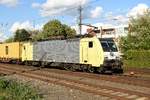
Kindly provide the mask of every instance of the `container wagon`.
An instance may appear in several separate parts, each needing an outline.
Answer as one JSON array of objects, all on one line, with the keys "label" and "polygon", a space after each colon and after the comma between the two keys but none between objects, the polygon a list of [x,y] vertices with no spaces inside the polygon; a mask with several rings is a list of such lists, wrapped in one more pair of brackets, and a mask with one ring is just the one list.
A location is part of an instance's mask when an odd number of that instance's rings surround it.
[{"label": "container wagon", "polygon": [[21,62],[22,58],[21,60],[22,56],[22,43],[18,42],[14,42],[12,43],[4,43],[0,44],[0,62],[6,62],[13,63],[17,63]]}]

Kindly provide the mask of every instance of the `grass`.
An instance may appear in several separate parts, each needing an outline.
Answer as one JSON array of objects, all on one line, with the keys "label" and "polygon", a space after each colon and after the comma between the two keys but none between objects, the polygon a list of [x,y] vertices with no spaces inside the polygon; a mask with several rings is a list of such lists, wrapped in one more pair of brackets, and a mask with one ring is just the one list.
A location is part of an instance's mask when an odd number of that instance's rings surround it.
[{"label": "grass", "polygon": [[124,63],[124,66],[127,67],[142,68],[150,68],[150,50],[129,50],[125,52],[124,53],[124,61],[123,59]]},{"label": "grass", "polygon": [[26,84],[20,83],[19,83],[13,80],[9,80],[0,78],[0,100],[40,100],[41,98],[37,93],[37,91],[35,89],[31,88],[32,87]]},{"label": "grass", "polygon": [[125,60],[123,61],[124,63],[125,68],[126,67],[139,68],[146,68],[150,69],[150,61],[144,61],[140,60],[142,61],[136,60]]}]

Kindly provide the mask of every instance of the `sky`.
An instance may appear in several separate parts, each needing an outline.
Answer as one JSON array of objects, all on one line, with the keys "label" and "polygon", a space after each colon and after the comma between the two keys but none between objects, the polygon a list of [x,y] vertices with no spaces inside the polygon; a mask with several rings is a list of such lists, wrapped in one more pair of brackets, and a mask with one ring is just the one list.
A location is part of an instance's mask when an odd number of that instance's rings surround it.
[{"label": "sky", "polygon": [[50,20],[54,19],[58,19],[59,20],[63,23],[69,25],[74,28],[77,28],[78,23],[79,11],[78,11],[80,4],[82,7],[82,23],[96,25],[96,26],[111,25],[116,24],[114,25],[127,24],[130,17],[137,17],[138,15],[142,15],[150,6],[150,0],[0,0],[0,41],[2,41],[12,36],[17,29],[21,29],[24,28],[28,30],[36,30],[34,29],[42,30],[43,25]]}]

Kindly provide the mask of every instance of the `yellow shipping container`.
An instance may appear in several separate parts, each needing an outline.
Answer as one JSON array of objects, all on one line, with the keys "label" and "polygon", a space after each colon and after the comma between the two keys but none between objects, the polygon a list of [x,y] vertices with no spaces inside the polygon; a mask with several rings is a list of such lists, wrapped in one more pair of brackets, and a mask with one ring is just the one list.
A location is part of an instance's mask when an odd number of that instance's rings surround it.
[{"label": "yellow shipping container", "polygon": [[5,60],[3,59],[8,60],[21,60],[22,56],[21,55],[22,51],[21,47],[22,49],[22,44],[19,42],[14,42],[10,43],[4,43],[0,44],[0,59],[1,59]]}]

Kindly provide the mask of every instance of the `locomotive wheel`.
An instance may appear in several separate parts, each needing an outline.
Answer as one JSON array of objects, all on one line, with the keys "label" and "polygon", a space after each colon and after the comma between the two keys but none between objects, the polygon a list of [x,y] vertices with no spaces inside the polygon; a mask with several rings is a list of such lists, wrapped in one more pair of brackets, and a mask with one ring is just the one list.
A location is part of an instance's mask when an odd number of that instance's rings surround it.
[{"label": "locomotive wheel", "polygon": [[46,66],[46,62],[41,62],[40,66],[41,65],[40,67],[43,68]]},{"label": "locomotive wheel", "polygon": [[124,73],[123,69],[120,69],[119,73],[122,74]]},{"label": "locomotive wheel", "polygon": [[74,72],[75,71],[76,71],[75,67],[73,65],[72,67],[71,65],[70,70]]},{"label": "locomotive wheel", "polygon": [[123,69],[121,68],[117,70],[118,75],[119,74],[123,74]]},{"label": "locomotive wheel", "polygon": [[82,70],[83,72],[87,72],[87,66],[82,66]]},{"label": "locomotive wheel", "polygon": [[87,69],[89,73],[94,73],[95,71],[94,67],[88,67],[88,69]]},{"label": "locomotive wheel", "polygon": [[68,71],[70,70],[69,66],[64,66],[64,69]]},{"label": "locomotive wheel", "polygon": [[95,70],[99,73],[104,73],[104,69],[101,67],[100,67]]}]

